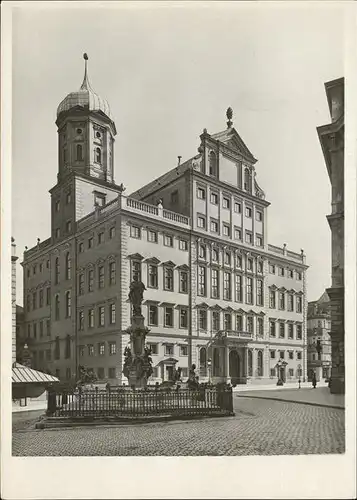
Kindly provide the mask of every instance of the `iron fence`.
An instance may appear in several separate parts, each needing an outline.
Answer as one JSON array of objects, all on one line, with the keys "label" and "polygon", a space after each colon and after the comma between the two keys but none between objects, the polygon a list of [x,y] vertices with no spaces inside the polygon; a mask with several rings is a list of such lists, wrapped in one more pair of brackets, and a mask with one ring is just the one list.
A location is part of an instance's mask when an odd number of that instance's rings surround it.
[{"label": "iron fence", "polygon": [[203,388],[198,390],[158,391],[110,390],[111,391],[97,390],[78,391],[58,393],[53,391],[49,393],[47,415],[51,417],[140,417],[160,415],[182,416],[205,415],[233,415],[233,397],[231,387],[221,390],[214,388]]}]

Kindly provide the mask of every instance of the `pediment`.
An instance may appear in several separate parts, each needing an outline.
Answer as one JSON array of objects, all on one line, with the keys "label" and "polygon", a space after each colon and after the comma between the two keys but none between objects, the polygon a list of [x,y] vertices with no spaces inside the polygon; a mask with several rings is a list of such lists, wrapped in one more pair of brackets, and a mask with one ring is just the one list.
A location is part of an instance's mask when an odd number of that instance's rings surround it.
[{"label": "pediment", "polygon": [[140,261],[144,259],[144,258],[141,254],[137,253],[132,254],[128,255],[128,258],[132,260],[140,260]]},{"label": "pediment", "polygon": [[235,128],[229,128],[224,131],[213,135],[211,137],[217,140],[224,144],[231,150],[245,157],[254,164],[257,161],[246,145],[243,140],[238,133]]},{"label": "pediment", "polygon": [[163,266],[168,267],[175,267],[176,265],[173,261],[169,260],[170,261],[166,261],[162,263]]},{"label": "pediment", "polygon": [[160,260],[155,257],[150,257],[152,258],[148,258],[144,261],[151,264],[156,264],[156,265],[160,263]]},{"label": "pediment", "polygon": [[187,271],[189,270],[189,266],[188,266],[185,264],[178,266],[177,269]]},{"label": "pediment", "polygon": [[207,303],[199,303],[201,304],[197,304],[196,307],[197,308],[199,308],[208,309],[209,307]]}]

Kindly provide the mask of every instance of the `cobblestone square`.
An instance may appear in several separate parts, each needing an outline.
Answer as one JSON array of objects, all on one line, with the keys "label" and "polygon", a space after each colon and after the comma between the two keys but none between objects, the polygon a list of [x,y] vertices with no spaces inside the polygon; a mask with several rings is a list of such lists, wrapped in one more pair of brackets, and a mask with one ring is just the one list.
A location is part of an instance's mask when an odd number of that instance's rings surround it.
[{"label": "cobblestone square", "polygon": [[293,403],[234,396],[235,417],[214,418],[202,420],[144,424],[60,429],[35,430],[33,423],[22,429],[15,428],[13,434],[13,456],[20,456],[216,456],[325,454],[344,453],[345,447],[344,410]]}]

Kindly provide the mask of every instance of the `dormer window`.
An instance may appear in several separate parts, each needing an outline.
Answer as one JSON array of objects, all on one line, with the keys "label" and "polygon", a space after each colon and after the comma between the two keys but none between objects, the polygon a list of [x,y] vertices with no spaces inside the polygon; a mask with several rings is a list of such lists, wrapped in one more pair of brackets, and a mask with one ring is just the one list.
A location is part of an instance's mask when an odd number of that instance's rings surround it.
[{"label": "dormer window", "polygon": [[100,148],[98,146],[95,150],[95,162],[101,164],[102,162],[102,153]]},{"label": "dormer window", "polygon": [[81,144],[77,144],[76,149],[76,160],[78,161],[82,161],[83,159],[83,146]]}]

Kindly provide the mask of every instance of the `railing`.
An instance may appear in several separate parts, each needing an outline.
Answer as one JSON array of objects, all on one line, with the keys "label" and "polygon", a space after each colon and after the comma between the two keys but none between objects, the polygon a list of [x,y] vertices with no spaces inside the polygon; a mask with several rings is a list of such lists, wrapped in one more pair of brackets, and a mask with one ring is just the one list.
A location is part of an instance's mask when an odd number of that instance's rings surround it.
[{"label": "railing", "polygon": [[83,392],[77,391],[70,393],[49,392],[47,414],[51,417],[66,417],[70,418],[83,417],[140,417],[160,415],[181,416],[210,415],[233,415],[233,406],[232,391],[229,387],[224,389],[212,388],[200,388],[196,390],[180,390],[162,391],[158,390],[138,391],[120,389],[107,391],[92,390]]},{"label": "railing", "polygon": [[158,216],[158,207],[153,205],[148,204],[144,202],[131,198],[126,198],[126,202],[127,206],[137,210],[157,216]]},{"label": "railing", "polygon": [[272,252],[277,254],[284,255],[284,251],[283,248],[278,247],[274,245],[268,244],[268,250]]},{"label": "railing", "polygon": [[26,258],[27,258],[33,254],[42,250],[51,245],[51,238],[48,238],[25,252],[26,254]]},{"label": "railing", "polygon": [[126,198],[126,206],[133,209],[149,214],[153,215],[156,217],[160,217],[160,216],[173,222],[185,225],[189,225],[190,221],[189,217],[183,215],[166,209],[159,209],[159,206],[151,205],[133,198]]},{"label": "railing", "polygon": [[183,215],[164,209],[163,212],[163,217],[165,218],[179,223],[188,225],[189,223],[189,218]]},{"label": "railing", "polygon": [[268,244],[268,251],[269,251],[276,254],[283,255],[289,258],[303,262],[304,260],[305,255],[301,253],[292,252],[292,251],[270,244]]},{"label": "railing", "polygon": [[246,340],[246,339],[249,340],[253,338],[253,333],[245,331],[226,330],[225,332],[227,337],[230,338],[228,337],[240,338]]}]

